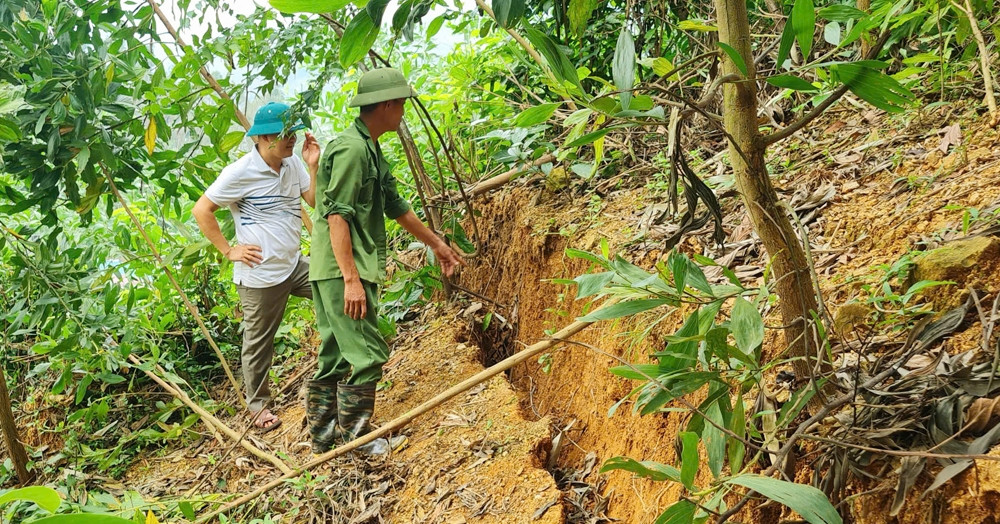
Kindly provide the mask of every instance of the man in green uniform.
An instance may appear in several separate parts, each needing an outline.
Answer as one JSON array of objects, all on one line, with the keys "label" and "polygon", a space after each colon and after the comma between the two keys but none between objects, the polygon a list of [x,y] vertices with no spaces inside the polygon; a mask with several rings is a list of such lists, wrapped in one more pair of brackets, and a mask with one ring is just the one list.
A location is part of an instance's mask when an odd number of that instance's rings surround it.
[{"label": "man in green uniform", "polygon": [[[307,410],[314,453],[323,453],[339,440],[348,441],[368,433],[374,408],[376,383],[382,378],[382,366],[388,358],[389,350],[377,327],[377,287],[384,282],[387,252],[385,218],[393,219],[433,251],[445,275],[450,276],[463,259],[422,223],[399,194],[388,163],[382,153],[378,141],[383,134],[396,131],[402,120],[406,99],[417,95],[399,70],[384,68],[365,73],[359,81],[357,93],[349,107],[360,107],[360,115],[349,128],[328,144],[323,154],[318,172],[310,276],[320,335],[319,369],[308,385]],[[403,437],[378,439],[360,449],[373,455],[388,453],[403,443]]]}]

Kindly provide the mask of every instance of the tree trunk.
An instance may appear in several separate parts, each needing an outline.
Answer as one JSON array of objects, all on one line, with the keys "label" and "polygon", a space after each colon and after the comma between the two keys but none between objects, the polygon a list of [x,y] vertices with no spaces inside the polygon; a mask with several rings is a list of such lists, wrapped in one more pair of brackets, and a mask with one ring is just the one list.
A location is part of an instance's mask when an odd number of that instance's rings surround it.
[{"label": "tree trunk", "polygon": [[[856,4],[858,10],[862,11],[868,14],[870,9],[871,0],[857,0]],[[864,37],[861,40],[861,56],[865,57],[868,55],[871,45]]]},{"label": "tree trunk", "polygon": [[19,481],[22,485],[30,483],[34,477],[27,469],[28,458],[23,445],[19,440],[11,408],[11,403],[2,366],[0,366],[0,427],[6,447],[14,465]]},{"label": "tree trunk", "polygon": [[[747,208],[752,224],[771,260],[775,279],[774,286],[779,297],[786,345],[790,348],[791,356],[798,357],[793,364],[797,376],[800,380],[813,377],[817,359],[812,328],[812,314],[818,310],[809,267],[803,249],[771,183],[765,164],[766,147],[758,130],[757,117],[756,81],[742,81],[724,84],[724,103],[723,114],[725,127],[730,136],[730,156],[737,188]],[[755,78],[755,70],[750,41],[750,31],[746,6],[744,0],[715,0],[719,26],[719,40],[734,47],[746,65],[750,78]],[[723,67],[723,75],[743,75],[734,63],[726,56]]]}]

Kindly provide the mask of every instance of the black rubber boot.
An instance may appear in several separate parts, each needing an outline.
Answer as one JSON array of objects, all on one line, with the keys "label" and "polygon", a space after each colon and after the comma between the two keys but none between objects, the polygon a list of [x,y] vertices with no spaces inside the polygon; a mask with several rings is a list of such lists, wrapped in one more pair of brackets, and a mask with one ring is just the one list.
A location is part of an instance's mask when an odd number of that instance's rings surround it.
[{"label": "black rubber boot", "polygon": [[[339,425],[342,432],[341,439],[345,442],[351,441],[372,431],[370,422],[374,409],[376,384],[355,385],[340,384],[337,392]],[[358,451],[371,455],[383,455],[399,449],[406,441],[406,436],[396,436],[388,438],[380,438],[358,448]]]},{"label": "black rubber boot", "polygon": [[338,378],[319,380],[310,380],[307,384],[307,400],[306,405],[313,453],[319,454],[329,451],[340,435],[338,428]]}]

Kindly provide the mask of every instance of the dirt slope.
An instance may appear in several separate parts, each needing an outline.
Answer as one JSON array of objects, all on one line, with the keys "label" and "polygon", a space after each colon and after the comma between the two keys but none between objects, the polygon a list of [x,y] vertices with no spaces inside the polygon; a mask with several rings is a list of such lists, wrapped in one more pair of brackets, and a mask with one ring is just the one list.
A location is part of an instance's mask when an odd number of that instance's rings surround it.
[{"label": "dirt slope", "polygon": [[[809,227],[815,263],[829,308],[833,309],[853,299],[863,299],[862,286],[877,280],[881,265],[890,265],[908,252],[932,247],[990,225],[985,218],[1000,206],[1000,159],[996,149],[997,134],[968,114],[955,116],[961,109],[945,107],[905,122],[875,113],[844,110],[831,113],[797,144],[772,153],[779,186],[798,189],[785,191]],[[563,256],[566,247],[596,251],[599,239],[607,238],[612,249],[643,268],[651,268],[663,255],[653,228],[644,223],[649,208],[663,204],[645,188],[616,191],[595,206],[591,196],[574,196],[571,189],[552,191],[539,183],[493,196],[481,204],[480,228],[488,230],[484,254],[461,280],[465,285],[504,304],[499,310],[517,321],[519,343],[528,344],[545,337],[545,330],[561,326],[581,312],[583,304],[572,301],[573,290],[544,281],[554,278],[572,278],[587,271],[586,263]],[[527,412],[551,418],[556,436],[563,430],[573,444],[563,448],[557,462],[560,468],[579,468],[591,452],[602,461],[617,455],[676,464],[674,437],[683,421],[675,414],[636,418],[625,406],[609,419],[607,412],[634,384],[607,373],[618,357],[636,361],[662,345],[662,336],[677,329],[677,318],[662,323],[647,340],[636,341],[631,334],[655,319],[651,316],[594,326],[575,338],[592,348],[574,344],[553,352],[549,371],[529,362],[511,374]],[[894,485],[892,474],[882,486],[859,486],[857,492],[880,488],[853,500],[857,522],[958,522],[996,522],[991,501],[999,489],[991,475],[970,481],[973,471],[924,500],[917,500],[896,519],[886,517]],[[608,515],[624,522],[651,522],[678,494],[678,488],[632,478],[628,473],[607,474],[603,492],[610,500]],[[752,285],[766,262],[738,201],[726,199],[728,252],[739,252],[728,263]],[[972,271],[964,283],[986,291],[989,302],[1000,286],[994,261]],[[977,348],[983,327],[977,322],[945,343],[948,352]],[[744,512],[746,521],[777,522],[781,509],[773,506]],[[683,243],[684,250],[724,257],[697,233]],[[964,143],[945,144],[946,152],[935,150],[942,145],[943,127],[957,123],[963,128]],[[965,509],[961,516],[929,521],[933,505]],[[982,218],[963,231],[963,220],[970,208]],[[959,291],[944,293],[938,309],[959,299]]]}]

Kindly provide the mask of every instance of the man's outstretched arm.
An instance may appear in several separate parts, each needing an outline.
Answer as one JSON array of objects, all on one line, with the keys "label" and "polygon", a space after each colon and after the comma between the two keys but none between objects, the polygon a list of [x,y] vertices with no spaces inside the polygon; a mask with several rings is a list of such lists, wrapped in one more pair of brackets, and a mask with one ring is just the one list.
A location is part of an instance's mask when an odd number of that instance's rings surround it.
[{"label": "man's outstretched arm", "polygon": [[411,209],[395,219],[402,227],[412,234],[420,241],[431,248],[440,264],[443,272],[446,276],[452,276],[456,268],[460,265],[467,265],[460,255],[449,246],[436,234],[424,225]]}]

